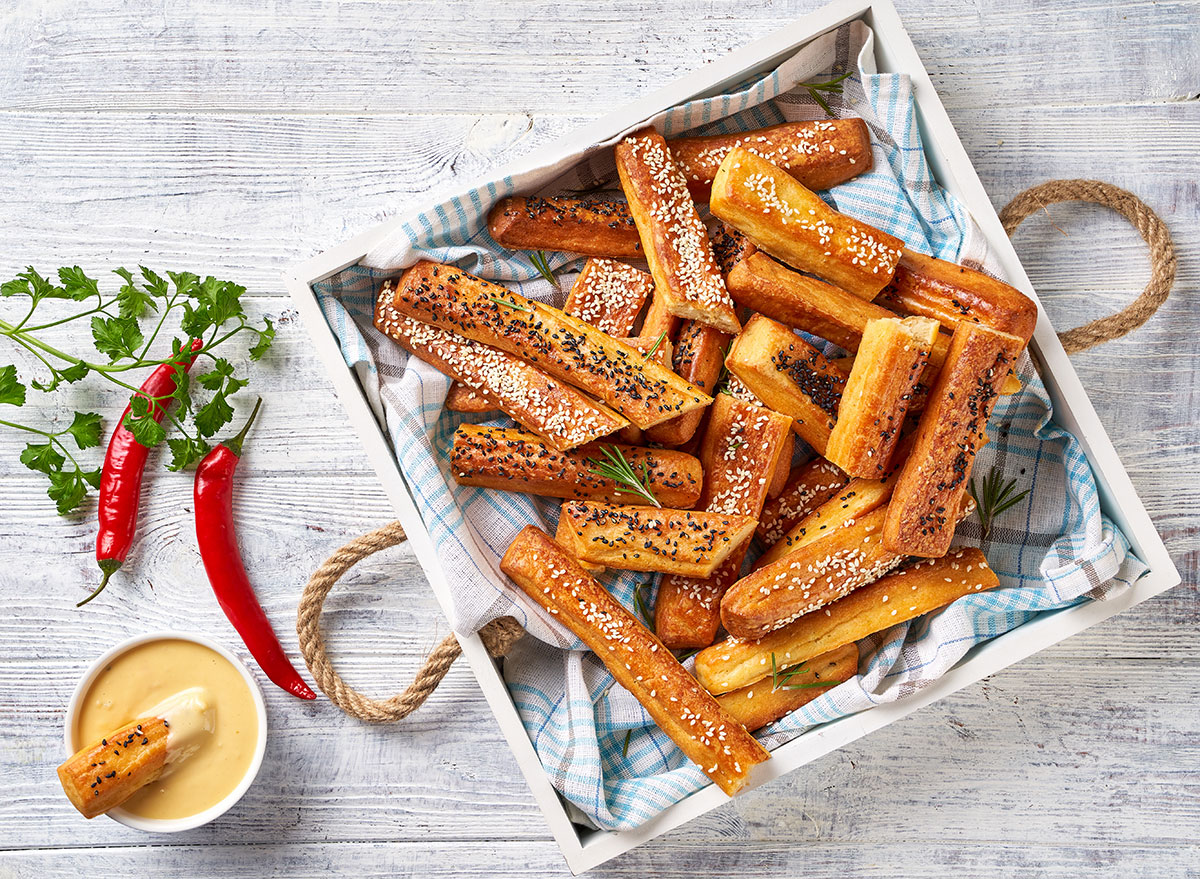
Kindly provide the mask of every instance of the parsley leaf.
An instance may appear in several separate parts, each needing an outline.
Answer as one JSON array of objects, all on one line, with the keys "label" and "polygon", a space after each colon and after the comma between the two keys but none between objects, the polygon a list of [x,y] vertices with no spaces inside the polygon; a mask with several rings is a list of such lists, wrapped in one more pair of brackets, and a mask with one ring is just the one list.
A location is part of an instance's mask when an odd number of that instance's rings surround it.
[{"label": "parsley leaf", "polygon": [[164,299],[168,298],[168,282],[151,270],[143,266],[139,266],[140,272],[145,282],[147,290],[156,297]]},{"label": "parsley leaf", "polygon": [[87,485],[93,481],[89,478],[85,479],[85,474],[78,470],[53,472],[49,474],[51,484],[47,491],[48,496],[56,502],[57,509],[60,515],[65,515],[71,512],[83,501],[87,493]]},{"label": "parsley leaf", "polygon": [[89,371],[88,365],[81,362],[59,370],[58,371],[58,376],[61,380],[69,383],[73,383],[79,381],[87,375]]},{"label": "parsley leaf", "polygon": [[64,267],[58,270],[59,281],[63,284],[62,292],[63,298],[68,298],[77,301],[83,301],[92,296],[99,297],[98,282],[86,276],[78,266],[68,268]]},{"label": "parsley leaf", "polygon": [[53,284],[47,279],[41,276],[32,266],[28,266],[25,272],[18,274],[15,279],[0,285],[0,296],[8,297],[16,295],[29,295],[35,304],[44,298],[56,298],[58,294]]},{"label": "parsley leaf", "polygon": [[21,463],[32,470],[48,474],[59,472],[65,462],[64,456],[57,451],[51,443],[29,443],[21,453],[20,458]]},{"label": "parsley leaf", "polygon": [[[137,442],[147,448],[152,448],[162,442],[166,435],[166,431],[152,416],[145,414],[138,416],[132,408],[124,421],[124,426],[130,431]],[[139,399],[145,401],[145,397],[134,397],[135,401]]]},{"label": "parsley leaf", "polygon": [[98,446],[101,440],[101,419],[99,414],[75,412],[73,422],[66,430],[74,439],[79,449],[83,450]]},{"label": "parsley leaf", "polygon": [[195,426],[201,437],[206,438],[211,437],[225,425],[231,421],[234,413],[223,392],[219,392],[201,408],[197,410],[194,419]]},{"label": "parsley leaf", "polygon": [[12,365],[0,367],[0,404],[7,404],[17,406],[23,406],[26,400],[26,387],[18,381],[16,367]]},{"label": "parsley leaf", "polygon": [[111,363],[125,357],[136,357],[136,351],[145,340],[136,319],[131,317],[106,318],[98,315],[92,318],[91,325],[93,338],[96,349],[101,353],[109,357]]},{"label": "parsley leaf", "polygon": [[276,333],[275,327],[269,318],[264,317],[263,319],[266,326],[265,330],[258,331],[258,340],[249,350],[249,355],[252,361],[259,361],[267,352],[273,343]]},{"label": "parsley leaf", "polygon": [[210,444],[203,440],[186,437],[177,437],[168,440],[168,445],[172,453],[172,460],[167,466],[169,470],[174,471],[182,470],[201,458],[211,450]]},{"label": "parsley leaf", "polygon": [[127,281],[120,289],[117,299],[120,318],[140,318],[146,313],[147,309],[157,311],[157,307],[153,301],[153,297],[145,291],[139,288],[133,278],[132,273],[123,268],[117,268],[114,272]]},{"label": "parsley leaf", "polygon": [[211,371],[197,377],[198,382],[205,390],[220,391],[227,378],[233,375],[233,366],[227,359],[217,358]]}]

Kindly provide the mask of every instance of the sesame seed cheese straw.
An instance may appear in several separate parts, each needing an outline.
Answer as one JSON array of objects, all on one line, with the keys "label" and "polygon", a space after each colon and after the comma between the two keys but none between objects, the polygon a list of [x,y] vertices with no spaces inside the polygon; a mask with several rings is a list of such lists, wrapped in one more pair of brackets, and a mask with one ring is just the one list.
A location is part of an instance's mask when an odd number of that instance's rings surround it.
[{"label": "sesame seed cheese straw", "polygon": [[659,727],[727,794],[732,796],[745,786],[750,768],[769,759],[769,755],[742,726],[729,718],[716,702],[680,664],[661,642],[544,532],[531,525],[521,531],[503,556],[500,569],[521,589],[583,641],[608,668],[616,680],[639,700]]},{"label": "sesame seed cheese straw", "polygon": [[[710,419],[698,453],[704,474],[704,488],[698,507],[711,512],[740,514],[757,518],[766,499],[768,486],[787,438],[791,436],[789,418],[769,410],[737,400],[728,395],[719,395],[710,408]],[[655,609],[655,631],[671,649],[706,647],[714,641],[720,624],[719,603],[726,589],[739,578],[743,560],[751,542],[747,539],[708,577],[668,576],[660,584]]]},{"label": "sesame seed cheese straw", "polygon": [[931,389],[915,435],[911,451],[897,477],[884,529],[884,543],[896,552],[925,557],[939,557],[948,551],[955,526],[953,512],[963,498],[977,449],[983,446],[985,429],[1003,381],[1025,344],[1021,338],[974,323],[960,322],[955,331],[947,358]]},{"label": "sesame seed cheese straw", "polygon": [[722,273],[727,277],[734,267],[741,261],[756,252],[757,248],[746,236],[724,223],[718,220],[714,224],[710,233],[710,241],[716,261]]},{"label": "sesame seed cheese straw", "polygon": [[751,516],[639,506],[614,505],[581,501],[569,501],[563,505],[561,514],[574,533],[578,557],[590,563],[618,569],[707,577],[752,535],[756,520]]},{"label": "sesame seed cheese straw", "polygon": [[[882,507],[859,518],[852,524],[835,530],[739,580],[729,589],[721,603],[721,621],[730,635],[741,638],[759,638],[825,606],[876,580],[903,563],[905,555],[888,550],[882,538],[884,521],[889,509]],[[969,514],[975,507],[970,498],[964,498],[954,522]]]},{"label": "sesame seed cheese straw", "polygon": [[657,288],[663,296],[670,312],[682,318],[699,320],[727,333],[737,333],[740,324],[715,259],[705,226],[699,216],[682,174],[663,138],[652,130],[643,130],[626,138],[614,147],[621,184],[639,232],[644,252]]},{"label": "sesame seed cheese straw", "polygon": [[787,327],[757,313],[747,323],[743,330],[733,341],[725,361],[727,368],[766,406],[793,419],[793,430],[819,453],[823,455],[836,418],[846,375]]},{"label": "sesame seed cheese straw", "polygon": [[777,688],[769,672],[767,676],[744,687],[717,696],[717,703],[747,729],[752,732],[796,710],[832,688],[828,685],[844,682],[857,674],[859,654],[856,644],[847,644],[806,662],[803,667],[793,666],[794,672],[788,672],[786,683]]},{"label": "sesame seed cheese straw", "polygon": [[581,320],[612,336],[622,337],[631,336],[637,318],[655,288],[651,275],[627,264],[604,258],[594,257],[587,260],[572,287],[563,309],[565,313]]},{"label": "sesame seed cheese straw", "polygon": [[794,469],[783,489],[777,496],[766,503],[759,517],[756,535],[765,546],[770,547],[778,541],[797,523],[847,485],[849,478],[838,468],[825,459],[819,457]]},{"label": "sesame seed cheese straw", "polygon": [[[585,499],[618,503],[634,500],[628,487],[595,472],[595,462],[605,460],[602,450],[607,444],[590,444],[568,452],[557,451],[536,435],[520,429],[464,424],[456,429],[450,460],[452,477],[460,484],[567,499]],[[646,487],[667,507],[690,508],[700,498],[703,474],[700,461],[695,456],[672,450],[643,448],[619,444],[611,444],[644,479]]]},{"label": "sesame seed cheese straw", "polygon": [[712,213],[750,238],[758,247],[798,269],[812,273],[863,299],[870,300],[892,279],[904,242],[863,222],[837,212],[785,170],[739,146],[731,150],[721,164],[713,183],[710,204]]},{"label": "sesame seed cheese straw", "polygon": [[699,200],[707,200],[715,176],[723,159],[734,147],[741,147],[782,168],[811,190],[827,189],[871,170],[873,163],[868,127],[861,118],[849,118],[786,123],[741,133],[671,139],[668,144],[683,172],[692,195]]},{"label": "sesame seed cheese straw", "polygon": [[519,423],[540,436],[556,450],[565,451],[608,435],[628,424],[626,419],[573,388],[547,375],[524,361],[505,352],[405,316],[393,308],[391,292],[385,286],[376,302],[375,326],[410,352],[445,374],[494,398],[499,408]]},{"label": "sesame seed cheese straw", "polygon": [[458,381],[454,381],[449,388],[444,405],[449,411],[468,413],[479,413],[499,410],[500,406],[497,399],[485,391],[475,389]]},{"label": "sesame seed cheese straw", "polygon": [[997,587],[999,582],[979,549],[965,547],[936,560],[918,562],[855,591],[828,606],[758,640],[743,640],[731,637],[700,652],[696,658],[696,676],[711,693],[720,694],[746,687],[771,674],[772,653],[779,669],[791,667],[944,606],[965,595]]},{"label": "sesame seed cheese straw", "polygon": [[543,372],[591,394],[643,429],[711,402],[711,398],[652,359],[647,360],[638,350],[557,309],[531,300],[454,267],[423,261],[408,269],[394,286],[393,306],[410,317],[500,349],[529,362]]},{"label": "sesame seed cheese straw", "polygon": [[621,202],[592,199],[563,198],[510,197],[502,200],[489,212],[488,225],[492,238],[504,247],[514,249],[566,251],[585,255],[622,259],[643,259],[638,231],[627,206]]},{"label": "sesame seed cheese straw", "polygon": [[924,317],[911,317],[902,319],[891,318],[869,322],[852,370],[844,388],[838,411],[838,419],[832,431],[825,456],[850,476],[869,478],[880,477],[889,470],[892,457],[929,354],[930,347],[938,334],[938,322]]}]

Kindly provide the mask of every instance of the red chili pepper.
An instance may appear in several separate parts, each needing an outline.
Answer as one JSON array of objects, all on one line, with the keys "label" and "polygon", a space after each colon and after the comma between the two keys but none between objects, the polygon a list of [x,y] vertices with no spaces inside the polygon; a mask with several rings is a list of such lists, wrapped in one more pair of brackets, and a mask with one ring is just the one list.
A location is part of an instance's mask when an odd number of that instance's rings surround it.
[{"label": "red chili pepper", "polygon": [[[100,594],[113,574],[121,567],[129,552],[136,529],[143,475],[149,452],[148,448],[139,443],[125,426],[125,420],[131,409],[127,406],[110,439],[102,471],[98,507],[99,532],[97,537],[96,554],[98,565],[103,574],[102,583],[76,606],[82,606]],[[203,346],[203,340],[197,339],[191,343],[192,356],[163,363],[154,370],[135,395],[149,398],[152,418],[160,424],[165,415],[165,405],[157,403],[156,399],[172,394],[176,388],[175,374],[177,362],[186,371],[190,369],[196,352]]]},{"label": "red chili pepper", "polygon": [[196,472],[194,494],[197,538],[200,552],[208,578],[222,609],[267,677],[283,689],[300,698],[313,700],[317,696],[302,679],[286,655],[254,593],[238,549],[232,514],[233,483],[244,440],[259,411],[261,398],[238,436],[218,445],[203,459]]}]

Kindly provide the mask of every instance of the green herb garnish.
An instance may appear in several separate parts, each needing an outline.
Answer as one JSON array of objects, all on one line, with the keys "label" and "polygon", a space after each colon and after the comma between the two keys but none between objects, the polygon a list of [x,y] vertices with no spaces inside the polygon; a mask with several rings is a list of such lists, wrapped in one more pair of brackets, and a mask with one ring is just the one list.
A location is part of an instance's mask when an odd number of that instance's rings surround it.
[{"label": "green herb garnish", "polygon": [[643,361],[648,361],[657,351],[666,337],[666,331],[664,329],[649,350],[644,354]]},{"label": "green herb garnish", "polygon": [[531,313],[535,310],[531,305],[522,305],[516,301],[495,297],[488,296],[489,300],[497,304],[502,305],[515,310]]},{"label": "green herb garnish", "polygon": [[1018,481],[1014,478],[1005,483],[999,470],[993,467],[982,480],[981,487],[977,488],[974,478],[970,481],[970,494],[976,503],[982,527],[982,536],[986,538],[990,533],[995,517],[1017,504],[1031,492],[1029,488],[1017,494],[1012,494],[1016,487]]},{"label": "green herb garnish", "polygon": [[643,466],[644,475],[639,477],[618,447],[611,446],[603,446],[601,450],[607,460],[601,463],[589,458],[584,461],[594,468],[588,471],[593,474],[627,486],[629,490],[619,489],[619,493],[630,493],[638,495],[656,507],[662,506],[648,486],[647,465]]},{"label": "green herb garnish", "polygon": [[632,733],[632,729],[628,730],[625,738],[623,747],[622,752],[622,757],[627,757]]},{"label": "green herb garnish", "polygon": [[824,111],[830,116],[834,115],[830,106],[821,94],[822,91],[839,94],[843,92],[842,82],[852,75],[853,71],[849,71],[827,82],[801,84]]},{"label": "green herb garnish", "polygon": [[686,650],[676,654],[676,658],[681,664],[699,652],[699,649],[692,649],[690,650]]},{"label": "green herb garnish", "polygon": [[[46,394],[95,374],[131,394],[130,412],[123,423],[139,443],[150,448],[166,440],[173,454],[167,469],[178,470],[193,463],[210,449],[208,440],[234,417],[229,398],[248,384],[236,375],[233,363],[213,351],[239,335],[249,333],[248,357],[258,361],[272,344],[276,330],[266,317],[259,326],[245,315],[241,301],[245,288],[232,283],[188,273],[170,273],[164,278],[142,266],[137,275],[121,267],[113,271],[123,282],[116,293],[102,293],[99,283],[76,266],[59,268],[56,283],[30,267],[0,287],[0,300],[28,302],[23,316],[11,321],[0,317],[0,339],[6,339],[36,359],[49,376],[46,381],[19,382],[16,365],[0,366],[0,405],[24,406],[29,388]],[[73,511],[100,482],[100,468],[92,468],[76,453],[101,445],[100,415],[74,411],[70,425],[57,431],[0,418],[0,425],[41,437],[41,441],[29,443],[20,456],[21,463],[49,479],[48,494],[63,515]],[[176,369],[176,391],[153,400],[140,392],[137,382],[148,370],[179,359],[194,338],[203,343],[194,356],[211,360],[211,369],[192,380],[180,365]],[[102,356],[96,360],[60,349],[48,341],[49,330],[85,318],[89,320],[94,349]],[[78,304],[73,313],[35,320],[41,306],[50,299]],[[173,400],[180,403],[161,426],[152,416],[158,404],[164,408]],[[160,336],[174,329],[179,333],[169,345],[157,345]],[[192,396],[196,384],[210,393],[202,404]]]},{"label": "green herb garnish", "polygon": [[655,624],[653,615],[648,606],[648,602],[643,599],[641,591],[652,588],[652,582],[648,581],[638,585],[635,589],[633,595],[633,600],[635,608],[643,620],[648,629],[653,632],[655,628]]},{"label": "green herb garnish", "polygon": [[836,686],[839,682],[835,681],[818,681],[798,683],[792,682],[795,677],[808,671],[807,667],[803,664],[782,670],[778,670],[774,651],[771,655],[772,681],[772,693],[781,689],[790,690]]},{"label": "green herb garnish", "polygon": [[541,276],[553,286],[557,288],[559,287],[558,281],[554,272],[549,265],[548,259],[544,251],[540,250],[530,253],[530,261]]}]

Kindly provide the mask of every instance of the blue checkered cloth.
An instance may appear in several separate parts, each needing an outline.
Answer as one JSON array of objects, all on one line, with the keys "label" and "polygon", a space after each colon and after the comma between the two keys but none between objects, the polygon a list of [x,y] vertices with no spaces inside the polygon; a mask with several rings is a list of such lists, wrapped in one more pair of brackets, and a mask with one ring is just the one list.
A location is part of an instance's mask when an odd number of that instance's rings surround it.
[{"label": "blue checkered cloth", "polygon": [[[486,233],[485,214],[498,199],[518,191],[549,194],[614,185],[613,139],[545,168],[487,183],[409,219],[391,239],[358,264],[312,288],[386,431],[434,544],[453,597],[450,623],[459,632],[474,631],[494,617],[513,614],[530,632],[506,657],[504,671],[510,692],[546,773],[580,819],[603,829],[631,830],[710,782],[652,722],[643,708],[569,632],[505,581],[498,562],[517,531],[533,522],[554,533],[559,503],[526,495],[457,486],[446,464],[455,428],[472,417],[443,410],[449,380],[384,338],[370,324],[378,284],[421,257],[454,264],[543,301],[560,302],[562,294],[540,279],[527,254],[504,251]],[[1000,401],[989,425],[991,441],[977,458],[977,473],[994,467],[1031,493],[999,518],[986,538],[973,518],[959,526],[956,544],[982,546],[1003,588],[963,598],[939,611],[861,641],[859,674],[759,733],[768,749],[802,734],[812,726],[910,695],[948,670],[973,646],[1023,624],[1038,614],[1105,597],[1129,587],[1146,569],[1116,527],[1101,513],[1095,481],[1079,442],[1054,422],[1051,401],[1029,357],[1019,365],[1023,391]],[[863,117],[872,132],[875,169],[823,195],[832,205],[898,236],[911,248],[996,273],[982,236],[962,206],[936,184],[923,154],[908,77],[875,74],[871,31],[856,21],[809,43],[776,69],[718,95],[677,107],[648,121],[665,134],[730,132],[825,116],[802,83],[853,70],[841,94],[826,93],[835,115]],[[646,575],[610,571],[602,581],[628,608]],[[575,256],[552,253],[551,263],[564,279],[582,263]]]}]

